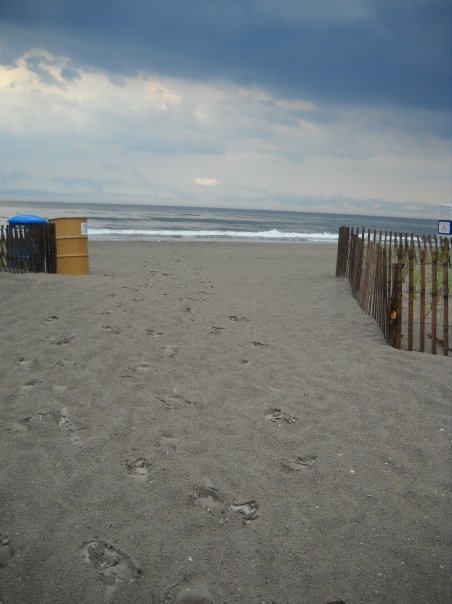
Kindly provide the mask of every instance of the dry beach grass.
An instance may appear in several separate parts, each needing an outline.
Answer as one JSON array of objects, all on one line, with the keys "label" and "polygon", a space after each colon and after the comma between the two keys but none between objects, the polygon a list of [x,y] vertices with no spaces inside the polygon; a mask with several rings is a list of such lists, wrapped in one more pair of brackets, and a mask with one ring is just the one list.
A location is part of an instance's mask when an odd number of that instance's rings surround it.
[{"label": "dry beach grass", "polygon": [[91,275],[83,277],[39,274],[18,275],[0,274],[1,334],[0,601],[14,603],[175,602],[312,604],[332,602],[450,602],[450,415],[452,371],[451,358],[393,350],[386,346],[376,324],[357,307],[345,281],[334,279],[335,249],[333,245],[241,243],[120,243],[90,242]]}]

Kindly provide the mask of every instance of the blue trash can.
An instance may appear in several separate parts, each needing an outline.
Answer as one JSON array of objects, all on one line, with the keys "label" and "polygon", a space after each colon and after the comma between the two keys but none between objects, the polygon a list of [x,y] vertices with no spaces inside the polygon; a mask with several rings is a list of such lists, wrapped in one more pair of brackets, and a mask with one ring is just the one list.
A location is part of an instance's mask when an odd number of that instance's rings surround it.
[{"label": "blue trash can", "polygon": [[17,215],[8,219],[7,236],[7,262],[10,269],[31,272],[45,272],[45,265],[46,259],[45,255],[44,234],[40,227],[48,223],[47,219],[34,215]]}]

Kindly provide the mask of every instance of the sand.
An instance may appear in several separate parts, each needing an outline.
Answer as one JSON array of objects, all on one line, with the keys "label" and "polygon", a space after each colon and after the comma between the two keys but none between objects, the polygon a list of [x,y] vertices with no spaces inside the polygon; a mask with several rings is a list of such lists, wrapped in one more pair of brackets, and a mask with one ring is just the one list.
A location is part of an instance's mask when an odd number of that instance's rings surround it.
[{"label": "sand", "polygon": [[345,280],[335,279],[335,245],[183,242],[127,243],[90,242],[90,276],[79,277],[39,274],[0,274],[1,331],[0,596],[1,603],[247,603],[433,603],[450,601],[450,503],[452,358],[393,350],[385,344],[376,324],[359,309]]}]

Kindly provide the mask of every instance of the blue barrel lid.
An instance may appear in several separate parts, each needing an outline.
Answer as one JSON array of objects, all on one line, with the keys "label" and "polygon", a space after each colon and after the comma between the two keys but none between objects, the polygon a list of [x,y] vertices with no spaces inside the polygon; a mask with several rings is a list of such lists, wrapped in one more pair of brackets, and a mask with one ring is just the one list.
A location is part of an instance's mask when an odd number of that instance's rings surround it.
[{"label": "blue barrel lid", "polygon": [[17,215],[8,219],[8,223],[12,225],[36,224],[44,224],[48,222],[48,220],[44,218],[34,215]]}]

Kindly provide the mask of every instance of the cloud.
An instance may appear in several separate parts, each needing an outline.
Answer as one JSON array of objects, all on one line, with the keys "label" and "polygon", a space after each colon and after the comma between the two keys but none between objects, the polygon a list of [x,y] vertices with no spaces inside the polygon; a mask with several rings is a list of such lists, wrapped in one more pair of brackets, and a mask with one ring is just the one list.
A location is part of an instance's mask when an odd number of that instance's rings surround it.
[{"label": "cloud", "polygon": [[[3,61],[11,63],[33,47],[46,48],[55,55],[70,56],[76,63],[95,70],[105,70],[121,77],[147,71],[161,75],[192,78],[201,81],[216,78],[248,86],[254,84],[270,90],[275,95],[312,101],[397,105],[428,108],[449,108],[451,100],[450,79],[452,47],[452,6],[449,0],[230,0],[191,0],[188,10],[186,0],[134,2],[129,5],[121,0],[58,0],[40,0],[38,10],[36,0],[17,0],[2,3],[0,10],[0,31]],[[41,73],[41,77],[51,78],[48,70]]]},{"label": "cloud", "polygon": [[[151,203],[192,204],[283,208],[294,200],[304,209],[303,200],[327,199],[342,209],[341,199],[364,200],[381,199],[393,204],[414,203],[414,208],[427,201],[434,205],[450,199],[452,154],[450,138],[450,113],[438,110],[350,103],[314,102],[302,96],[295,97],[255,84],[249,86],[221,80],[203,81],[142,71],[120,77],[99,68],[89,68],[68,58],[37,48],[18,58],[11,66],[0,65],[0,136],[2,140],[0,197],[31,198],[46,194],[70,200],[122,200]],[[22,182],[6,175],[25,173]],[[358,202],[345,206],[356,210]]]},{"label": "cloud", "polygon": [[[180,97],[162,84],[142,74],[125,78],[119,83],[104,72],[75,68],[66,57],[54,57],[41,50],[31,51],[17,60],[13,67],[0,66],[0,83],[2,116],[0,116],[0,126],[4,131],[24,136],[43,135],[60,137],[71,134],[88,139],[99,137],[113,139],[125,130],[139,118],[153,120],[163,112],[180,103]],[[73,77],[67,78],[68,70]],[[25,105],[28,111],[23,111]]]},{"label": "cloud", "polygon": [[250,4],[256,19],[268,22],[280,22],[290,27],[305,26],[313,26],[321,28],[341,27],[375,21],[376,15],[375,0],[310,0],[282,2],[278,0],[251,0]]},{"label": "cloud", "polygon": [[192,182],[196,185],[203,187],[209,187],[209,188],[218,186],[220,184],[218,180],[214,178],[205,178],[195,177]]}]

